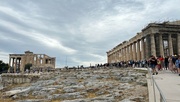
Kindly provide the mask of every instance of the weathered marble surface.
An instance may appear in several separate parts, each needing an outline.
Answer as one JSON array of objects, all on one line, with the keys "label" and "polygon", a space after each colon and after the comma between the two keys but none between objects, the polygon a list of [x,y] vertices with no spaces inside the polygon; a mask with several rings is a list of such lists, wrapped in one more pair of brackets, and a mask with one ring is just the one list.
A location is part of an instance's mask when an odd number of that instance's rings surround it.
[{"label": "weathered marble surface", "polygon": [[28,84],[23,84],[16,86],[12,86],[8,88],[1,90],[1,99],[10,100],[16,102],[54,102],[52,101],[61,102],[146,102],[148,101],[148,97],[146,77],[145,78],[146,73],[133,70],[132,68],[127,68],[121,69],[115,68],[111,69],[105,68],[107,69],[98,69],[92,70],[92,69],[80,71],[66,71],[47,74],[44,74],[44,78],[42,75],[39,81],[32,83]]}]

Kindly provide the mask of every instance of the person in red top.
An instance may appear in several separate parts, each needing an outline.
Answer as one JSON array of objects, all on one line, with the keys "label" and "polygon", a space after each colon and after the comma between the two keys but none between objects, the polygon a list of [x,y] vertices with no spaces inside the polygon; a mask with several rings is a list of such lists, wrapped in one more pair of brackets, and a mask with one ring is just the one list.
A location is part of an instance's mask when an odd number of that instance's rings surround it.
[{"label": "person in red top", "polygon": [[161,56],[160,55],[157,59],[158,70],[162,70],[164,66],[164,58]]},{"label": "person in red top", "polygon": [[165,68],[164,67],[164,60],[163,55],[162,57],[161,55],[159,60],[161,61],[161,69]]}]

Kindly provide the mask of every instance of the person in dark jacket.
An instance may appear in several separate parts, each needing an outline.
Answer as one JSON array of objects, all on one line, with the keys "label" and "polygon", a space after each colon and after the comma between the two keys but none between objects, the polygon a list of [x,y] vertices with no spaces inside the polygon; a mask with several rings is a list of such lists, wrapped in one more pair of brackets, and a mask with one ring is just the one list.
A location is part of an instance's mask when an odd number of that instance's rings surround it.
[{"label": "person in dark jacket", "polygon": [[156,57],[152,55],[149,60],[150,64],[150,66],[152,69],[153,76],[155,73],[157,76],[158,72],[156,71],[157,59],[155,58]]},{"label": "person in dark jacket", "polygon": [[168,68],[168,57],[166,56],[164,60],[165,69],[167,70]]}]

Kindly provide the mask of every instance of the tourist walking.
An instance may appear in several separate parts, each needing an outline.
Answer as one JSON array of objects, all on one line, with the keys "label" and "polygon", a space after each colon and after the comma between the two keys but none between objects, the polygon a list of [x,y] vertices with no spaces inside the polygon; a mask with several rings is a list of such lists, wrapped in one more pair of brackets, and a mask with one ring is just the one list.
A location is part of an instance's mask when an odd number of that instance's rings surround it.
[{"label": "tourist walking", "polygon": [[171,55],[168,59],[169,65],[169,70],[173,72],[173,66],[174,64],[172,60],[172,56]]},{"label": "tourist walking", "polygon": [[157,59],[157,63],[158,71],[162,70],[161,61],[161,57],[160,55]]},{"label": "tourist walking", "polygon": [[167,70],[168,68],[168,57],[166,56],[164,60],[165,69]]},{"label": "tourist walking", "polygon": [[180,77],[180,56],[178,56],[178,58],[175,63],[176,67],[177,69],[178,67],[178,73]]},{"label": "tourist walking", "polygon": [[149,60],[150,64],[150,66],[152,69],[153,76],[155,73],[157,76],[158,72],[156,70],[157,61],[155,57],[155,56],[152,55]]},{"label": "tourist walking", "polygon": [[159,60],[160,60],[161,65],[161,69],[165,68],[164,67],[164,60],[163,56],[160,56]]},{"label": "tourist walking", "polygon": [[177,55],[173,55],[172,57],[172,61],[175,66],[175,63],[177,59]]}]

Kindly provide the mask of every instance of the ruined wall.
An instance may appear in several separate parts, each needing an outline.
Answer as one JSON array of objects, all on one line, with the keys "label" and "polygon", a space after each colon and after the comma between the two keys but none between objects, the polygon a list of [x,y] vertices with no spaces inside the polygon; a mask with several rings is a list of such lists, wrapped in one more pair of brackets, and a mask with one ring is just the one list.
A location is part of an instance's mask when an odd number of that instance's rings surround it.
[{"label": "ruined wall", "polygon": [[[25,54],[9,54],[9,64],[12,68],[14,73],[15,72],[24,72],[25,65],[29,63],[32,64],[32,68],[53,68],[54,70],[55,66],[55,59],[56,61],[55,57],[49,57],[48,55],[42,54],[33,54],[33,52],[27,51],[25,51]],[[11,72],[11,69],[8,71]]]},{"label": "ruined wall", "polygon": [[38,80],[40,76],[41,75],[36,74],[38,75],[24,74],[10,74],[6,73],[8,74],[3,74],[1,75],[2,81],[3,86],[14,84],[15,84],[30,83]]}]

